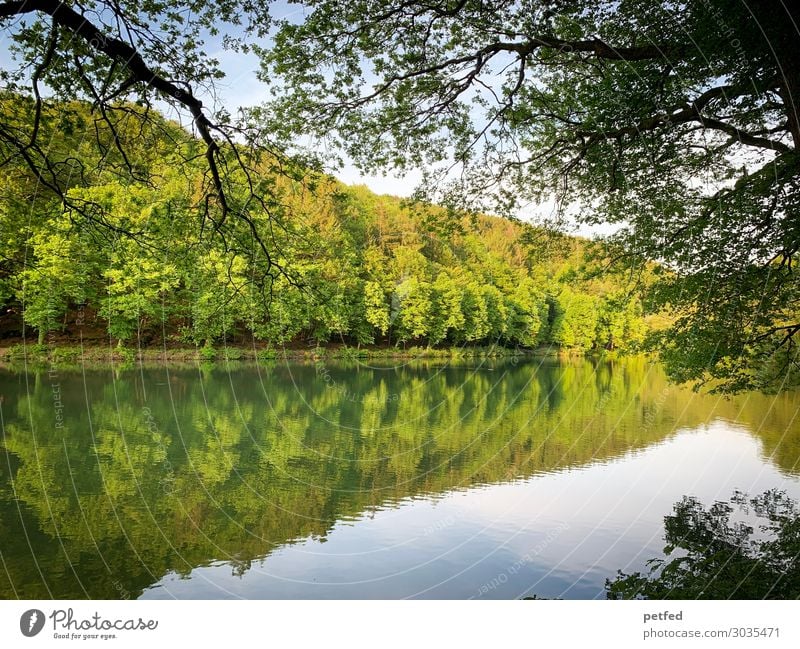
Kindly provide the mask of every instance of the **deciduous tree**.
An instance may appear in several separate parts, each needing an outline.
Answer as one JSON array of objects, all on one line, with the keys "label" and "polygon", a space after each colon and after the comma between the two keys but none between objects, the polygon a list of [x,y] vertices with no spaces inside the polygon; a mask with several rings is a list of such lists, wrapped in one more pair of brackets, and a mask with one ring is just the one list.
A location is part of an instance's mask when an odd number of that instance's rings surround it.
[{"label": "deciduous tree", "polygon": [[[796,343],[800,330],[799,294],[794,267],[800,245],[800,118],[799,10],[796,3],[753,0],[623,1],[437,0],[307,0],[304,20],[282,22],[273,48],[263,51],[263,78],[281,89],[269,128],[290,138],[297,132],[318,134],[364,168],[429,169],[426,197],[513,213],[524,201],[556,198],[562,213],[575,207],[583,222],[614,224],[621,258],[637,270],[654,260],[665,268],[657,303],[676,310],[675,324],[660,342],[674,377],[681,379],[720,379],[729,389],[782,385],[796,363]],[[776,371],[768,378],[758,369],[770,358]]]}]

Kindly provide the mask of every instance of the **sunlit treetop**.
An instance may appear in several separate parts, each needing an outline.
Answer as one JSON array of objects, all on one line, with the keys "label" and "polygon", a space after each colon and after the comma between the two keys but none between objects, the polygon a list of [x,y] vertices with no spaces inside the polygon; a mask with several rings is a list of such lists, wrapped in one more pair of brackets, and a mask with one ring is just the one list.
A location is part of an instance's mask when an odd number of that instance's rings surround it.
[{"label": "sunlit treetop", "polygon": [[[326,0],[299,2],[286,21],[272,21],[263,3],[59,2],[52,0],[0,1],[0,31],[14,49],[19,68],[1,72],[5,89],[32,98],[28,117],[15,125],[0,122],[1,163],[23,163],[73,210],[59,178],[66,159],[52,160],[38,128],[48,97],[89,99],[114,139],[112,112],[137,103],[143,120],[154,100],[167,102],[189,116],[202,146],[196,153],[207,169],[200,207],[216,233],[240,220],[271,265],[270,246],[254,225],[254,215],[276,208],[270,189],[259,186],[256,160],[266,151],[274,162],[311,137],[314,153],[333,151],[368,169],[425,169],[424,196],[433,200],[512,213],[529,199],[551,201],[587,222],[621,227],[610,243],[619,246],[620,258],[638,269],[646,261],[661,261],[665,279],[654,296],[658,305],[675,309],[676,326],[660,344],[674,376],[683,379],[720,378],[728,388],[782,387],[794,378],[796,337],[800,330],[793,265],[800,243],[797,221],[800,67],[797,63],[799,12],[793,3],[734,0],[563,2],[448,0]],[[257,51],[262,61],[261,77],[275,101],[236,117],[210,110],[197,98],[211,93],[220,71],[203,39],[216,36],[233,49]],[[236,194],[236,181],[248,190]]]},{"label": "sunlit treetop", "polygon": [[271,130],[286,137],[312,133],[365,168],[427,169],[424,197],[513,213],[529,200],[553,201],[585,222],[615,224],[622,229],[611,239],[633,265],[655,259],[669,272],[656,296],[660,304],[675,307],[678,324],[662,344],[676,378],[691,379],[715,377],[736,388],[784,384],[795,362],[795,336],[800,330],[793,267],[800,242],[798,207],[800,69],[795,54],[800,47],[798,8],[789,3],[724,0],[588,2],[435,1],[308,1],[304,22],[283,22],[272,49],[262,51],[264,81],[274,81],[282,93],[272,106]]}]

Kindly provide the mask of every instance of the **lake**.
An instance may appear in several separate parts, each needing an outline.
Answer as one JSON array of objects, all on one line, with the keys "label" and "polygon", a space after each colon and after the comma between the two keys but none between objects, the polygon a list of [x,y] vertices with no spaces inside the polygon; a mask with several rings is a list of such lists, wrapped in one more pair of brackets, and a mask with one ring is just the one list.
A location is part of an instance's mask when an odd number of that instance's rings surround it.
[{"label": "lake", "polygon": [[436,362],[230,364],[75,371],[52,366],[24,371],[0,370],[0,598],[518,598],[522,597],[603,598],[605,580],[621,570],[638,570],[663,551],[663,518],[685,494],[710,504],[740,490],[754,495],[774,487],[800,498],[800,394],[742,395],[728,399],[670,385],[659,365],[641,357],[611,361],[538,359]]}]

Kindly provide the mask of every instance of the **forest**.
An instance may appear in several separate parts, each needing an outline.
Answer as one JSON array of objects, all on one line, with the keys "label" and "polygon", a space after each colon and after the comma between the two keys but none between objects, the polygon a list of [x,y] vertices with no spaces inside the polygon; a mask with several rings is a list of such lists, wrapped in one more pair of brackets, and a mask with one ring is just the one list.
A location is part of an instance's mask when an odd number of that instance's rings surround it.
[{"label": "forest", "polygon": [[[79,337],[126,347],[155,345],[214,346],[223,344],[324,345],[498,346],[530,349],[545,345],[574,350],[640,348],[648,328],[637,288],[626,278],[603,272],[603,251],[582,239],[560,236],[518,221],[476,214],[445,214],[445,209],[375,194],[362,186],[346,186],[330,176],[310,170],[290,173],[262,163],[256,182],[268,185],[272,203],[252,224],[258,232],[269,232],[272,255],[268,265],[245,228],[205,236],[201,203],[202,162],[189,166],[175,162],[191,158],[199,143],[177,125],[161,117],[145,129],[133,105],[110,125],[97,119],[86,104],[75,102],[43,116],[40,126],[54,151],[73,152],[61,173],[67,177],[69,202],[82,207],[64,210],[62,198],[41,185],[22,164],[0,179],[0,234],[5,245],[0,275],[4,337],[25,337],[30,343],[77,342]],[[1,107],[5,115],[23,115],[33,107],[18,96],[5,96]],[[137,182],[119,171],[122,164],[131,166],[149,182]],[[103,145],[99,150],[82,136],[88,129],[97,132]],[[243,195],[249,191],[243,176],[237,190]]]},{"label": "forest", "polygon": [[[40,341],[84,336],[123,347],[154,343],[211,345],[249,339],[267,344],[326,344],[408,346],[486,345],[588,349],[635,348],[647,334],[645,310],[660,323],[650,340],[672,378],[731,391],[784,390],[800,382],[797,253],[800,72],[791,54],[798,48],[797,9],[736,0],[584,2],[410,0],[180,3],[173,9],[160,2],[0,1],[0,21],[8,46],[0,73],[3,108],[0,118],[3,250],[0,265],[3,336]],[[337,184],[332,178],[348,163],[361,174],[420,174],[413,207]],[[539,236],[570,221],[606,231],[600,253],[564,236],[555,247]],[[482,213],[518,218],[527,206],[553,206],[536,228],[489,220]],[[619,280],[597,275],[600,268],[619,272]],[[234,98],[225,86],[247,86]]]}]

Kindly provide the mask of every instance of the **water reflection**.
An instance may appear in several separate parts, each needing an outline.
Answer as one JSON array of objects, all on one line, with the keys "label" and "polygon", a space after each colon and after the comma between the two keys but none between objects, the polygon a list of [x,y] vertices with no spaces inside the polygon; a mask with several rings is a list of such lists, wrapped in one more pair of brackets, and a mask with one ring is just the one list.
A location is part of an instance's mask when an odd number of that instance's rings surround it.
[{"label": "water reflection", "polygon": [[[150,597],[512,597],[531,592],[549,596],[596,597],[612,570],[636,565],[660,546],[661,519],[684,493],[715,494],[722,489],[795,485],[800,453],[796,396],[720,398],[699,395],[667,384],[659,367],[640,359],[605,363],[583,361],[370,367],[341,364],[189,369],[157,369],[76,373],[0,373],[4,450],[0,458],[0,550],[6,570],[0,572],[0,597]],[[53,382],[57,382],[64,423],[56,419]]]}]

